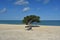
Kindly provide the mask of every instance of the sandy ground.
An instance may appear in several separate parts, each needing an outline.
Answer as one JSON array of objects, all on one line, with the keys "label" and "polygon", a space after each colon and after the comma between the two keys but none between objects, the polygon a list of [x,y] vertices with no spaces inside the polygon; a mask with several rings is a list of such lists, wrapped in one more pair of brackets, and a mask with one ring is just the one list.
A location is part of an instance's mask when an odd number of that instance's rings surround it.
[{"label": "sandy ground", "polygon": [[4,24],[0,24],[0,40],[60,40],[60,26],[42,26],[42,25],[39,27],[33,27],[33,30],[27,31],[25,28],[26,25],[14,25]]}]

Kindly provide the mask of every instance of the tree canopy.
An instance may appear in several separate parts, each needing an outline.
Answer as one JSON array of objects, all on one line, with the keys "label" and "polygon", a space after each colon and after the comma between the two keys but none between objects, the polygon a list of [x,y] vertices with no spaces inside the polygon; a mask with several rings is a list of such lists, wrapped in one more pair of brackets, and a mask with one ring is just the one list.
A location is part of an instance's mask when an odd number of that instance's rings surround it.
[{"label": "tree canopy", "polygon": [[30,21],[30,24],[34,22],[40,22],[40,17],[35,15],[31,15],[24,17],[23,22],[23,24],[24,22],[27,26]]}]

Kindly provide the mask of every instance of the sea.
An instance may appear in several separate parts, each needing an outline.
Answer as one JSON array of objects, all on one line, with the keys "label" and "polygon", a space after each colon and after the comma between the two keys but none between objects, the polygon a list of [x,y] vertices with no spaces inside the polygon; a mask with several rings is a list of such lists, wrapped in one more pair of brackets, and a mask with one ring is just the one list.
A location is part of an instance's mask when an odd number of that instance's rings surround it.
[{"label": "sea", "polygon": [[[45,25],[56,26],[60,26],[60,20],[42,20],[38,23],[36,24],[40,25]],[[18,24],[23,24],[22,20],[0,20],[0,24],[15,24],[20,25]],[[33,23],[35,24],[37,23]]]}]

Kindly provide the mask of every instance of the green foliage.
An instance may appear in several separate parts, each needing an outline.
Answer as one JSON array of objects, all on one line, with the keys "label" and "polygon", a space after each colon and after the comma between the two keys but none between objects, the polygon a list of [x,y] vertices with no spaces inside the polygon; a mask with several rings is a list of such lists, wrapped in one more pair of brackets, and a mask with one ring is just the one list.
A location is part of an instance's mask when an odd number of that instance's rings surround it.
[{"label": "green foliage", "polygon": [[[24,19],[23,19],[23,23],[25,23],[26,25],[28,25],[29,21],[30,23],[33,23],[33,22],[40,22],[39,18],[40,19],[40,17],[35,15],[26,16],[26,17],[24,17]],[[32,20],[32,21],[31,20]],[[30,21],[31,21],[31,22]]]}]

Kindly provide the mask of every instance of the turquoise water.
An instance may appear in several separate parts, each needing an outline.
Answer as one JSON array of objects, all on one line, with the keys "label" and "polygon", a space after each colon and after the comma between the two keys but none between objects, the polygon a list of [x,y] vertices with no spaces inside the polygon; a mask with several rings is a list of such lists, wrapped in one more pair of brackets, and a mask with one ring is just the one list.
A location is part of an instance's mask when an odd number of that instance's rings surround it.
[{"label": "turquoise water", "polygon": [[[41,22],[37,24],[42,25],[49,25],[56,26],[60,26],[60,20],[41,20]],[[23,24],[21,20],[0,20],[0,24]]]}]

